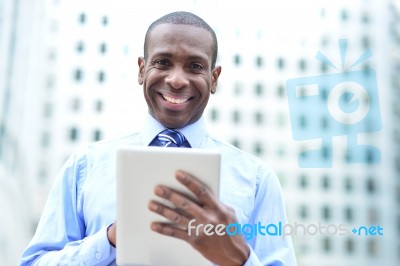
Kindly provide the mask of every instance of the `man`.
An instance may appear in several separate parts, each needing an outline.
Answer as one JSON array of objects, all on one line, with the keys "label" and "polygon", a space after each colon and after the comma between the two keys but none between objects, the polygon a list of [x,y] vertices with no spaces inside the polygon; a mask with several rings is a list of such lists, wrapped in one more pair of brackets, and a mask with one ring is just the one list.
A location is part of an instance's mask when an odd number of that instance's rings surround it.
[{"label": "man", "polygon": [[181,239],[189,244],[209,260],[218,265],[296,265],[291,239],[261,235],[247,241],[240,235],[232,236],[226,235],[222,236],[190,235],[182,228],[187,228],[189,221],[195,219],[196,224],[255,224],[286,223],[286,217],[280,187],[275,174],[254,157],[243,152],[228,144],[215,140],[207,134],[202,116],[211,94],[215,93],[221,70],[221,66],[215,66],[218,48],[215,33],[205,21],[193,14],[185,12],[174,12],[154,21],[146,33],[144,48],[144,56],[138,59],[139,71],[138,78],[139,84],[143,86],[144,96],[148,106],[149,114],[142,131],[120,139],[95,143],[88,146],[85,150],[72,155],[64,166],[50,194],[42,215],[36,234],[23,254],[21,265],[39,264],[46,265],[66,264],[71,265],[109,265],[115,263],[116,227],[115,222],[115,151],[121,145],[153,145],[159,143],[158,134],[167,128],[172,130],[182,138],[183,146],[195,148],[218,148],[221,152],[221,194],[219,200],[199,181],[189,173],[177,172],[176,178],[197,196],[196,202],[165,186],[160,185],[155,188],[155,194],[173,203],[178,210],[169,208],[157,201],[149,202],[148,209],[170,220],[170,224],[153,223],[149,226],[156,232]]}]

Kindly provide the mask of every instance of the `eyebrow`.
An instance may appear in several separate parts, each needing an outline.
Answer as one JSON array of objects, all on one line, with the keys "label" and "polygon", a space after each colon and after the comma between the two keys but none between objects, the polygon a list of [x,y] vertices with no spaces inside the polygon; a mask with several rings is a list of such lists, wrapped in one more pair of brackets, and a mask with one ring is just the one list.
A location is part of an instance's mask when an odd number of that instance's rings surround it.
[{"label": "eyebrow", "polygon": [[[203,61],[208,63],[209,59],[204,56],[196,55],[191,55],[187,57],[187,60],[192,61]],[[160,57],[173,58],[175,54],[166,52],[161,52],[159,53],[155,53],[152,57],[152,58],[156,57]]]}]

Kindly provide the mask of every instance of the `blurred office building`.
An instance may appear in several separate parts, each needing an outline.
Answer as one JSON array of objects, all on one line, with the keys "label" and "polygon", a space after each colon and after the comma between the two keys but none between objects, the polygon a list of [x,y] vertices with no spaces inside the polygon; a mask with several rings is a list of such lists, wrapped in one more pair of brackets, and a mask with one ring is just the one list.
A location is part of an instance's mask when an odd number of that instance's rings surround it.
[{"label": "blurred office building", "polygon": [[[61,166],[72,152],[90,142],[122,136],[139,127],[146,109],[141,87],[137,83],[137,58],[142,52],[144,34],[150,22],[164,14],[176,10],[187,10],[199,14],[215,28],[220,44],[218,64],[223,66],[217,93],[211,97],[206,113],[209,129],[212,133],[261,158],[276,172],[281,182],[286,201],[289,223],[299,230],[293,237],[299,266],[349,265],[397,265],[400,261],[400,124],[400,109],[398,103],[400,99],[400,15],[398,2],[393,0],[321,1],[203,1],[170,1],[166,8],[163,0],[139,4],[134,1],[50,0],[33,1],[3,0],[0,4],[0,209],[0,265],[14,265],[34,232],[47,196]],[[336,74],[346,81],[346,73],[365,73],[368,86],[375,83],[379,97],[358,99],[358,106],[373,103],[379,107],[377,116],[362,122],[365,128],[357,133],[353,142],[346,138],[351,134],[335,134],[333,114],[310,107],[300,110],[304,115],[293,112],[293,102],[289,102],[286,82],[293,79],[319,76],[317,84],[326,76]],[[322,164],[312,167],[299,167],[299,161],[308,159],[304,152],[313,148],[319,149],[318,161]],[[296,130],[329,136],[332,143],[310,138],[294,140]],[[333,87],[317,90],[318,106],[327,106]],[[351,233],[361,227],[381,226],[384,235]],[[375,147],[354,154],[348,153],[348,141]],[[369,49],[373,54],[358,64],[353,64]],[[324,234],[314,233],[313,228],[320,226],[330,227]],[[348,233],[340,236],[339,225],[347,226]],[[345,129],[352,133],[351,124],[342,123]],[[356,156],[362,158],[362,163],[353,163]],[[318,51],[325,56],[314,59]],[[305,234],[299,223],[309,230]],[[312,120],[320,112],[320,118]]]}]

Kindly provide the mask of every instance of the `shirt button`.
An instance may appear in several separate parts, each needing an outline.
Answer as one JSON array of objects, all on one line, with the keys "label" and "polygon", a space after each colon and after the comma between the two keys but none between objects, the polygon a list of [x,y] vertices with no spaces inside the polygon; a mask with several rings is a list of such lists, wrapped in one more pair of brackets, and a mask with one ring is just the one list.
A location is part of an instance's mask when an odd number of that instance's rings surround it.
[{"label": "shirt button", "polygon": [[101,254],[100,253],[96,253],[96,259],[101,259]]}]

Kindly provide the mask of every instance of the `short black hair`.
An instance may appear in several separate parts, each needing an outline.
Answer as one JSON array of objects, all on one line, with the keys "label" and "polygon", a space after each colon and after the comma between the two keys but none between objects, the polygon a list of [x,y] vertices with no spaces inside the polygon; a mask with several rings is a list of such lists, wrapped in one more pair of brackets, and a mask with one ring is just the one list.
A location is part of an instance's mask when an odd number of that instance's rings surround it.
[{"label": "short black hair", "polygon": [[187,25],[205,29],[211,34],[213,41],[212,69],[215,67],[218,51],[218,44],[216,35],[214,31],[203,19],[196,15],[192,13],[183,11],[178,11],[167,14],[160,18],[154,21],[149,27],[147,31],[145,36],[144,47],[144,58],[147,59],[148,55],[148,48],[149,36],[152,30],[157,26],[161,24]]}]

